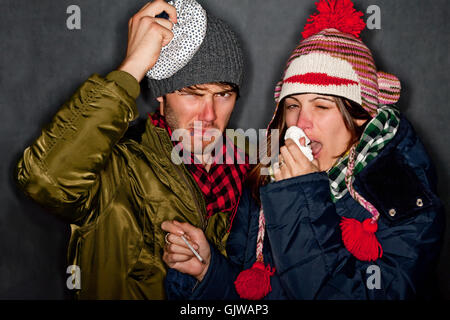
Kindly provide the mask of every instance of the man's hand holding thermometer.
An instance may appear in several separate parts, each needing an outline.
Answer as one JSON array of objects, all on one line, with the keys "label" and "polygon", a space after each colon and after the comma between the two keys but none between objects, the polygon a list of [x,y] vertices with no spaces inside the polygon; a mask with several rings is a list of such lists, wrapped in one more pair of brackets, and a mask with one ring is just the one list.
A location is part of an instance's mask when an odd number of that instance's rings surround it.
[{"label": "man's hand holding thermometer", "polygon": [[161,225],[162,230],[166,231],[163,260],[170,268],[173,268],[181,272],[194,276],[197,280],[201,281],[208,270],[211,256],[210,247],[202,230],[193,226],[188,223],[184,223],[175,220],[171,221],[164,221]]}]

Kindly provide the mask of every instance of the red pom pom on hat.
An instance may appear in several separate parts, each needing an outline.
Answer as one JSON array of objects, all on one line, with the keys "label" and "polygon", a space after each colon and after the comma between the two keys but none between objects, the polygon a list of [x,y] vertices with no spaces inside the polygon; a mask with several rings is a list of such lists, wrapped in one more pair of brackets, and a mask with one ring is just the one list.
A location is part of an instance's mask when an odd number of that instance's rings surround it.
[{"label": "red pom pom on hat", "polygon": [[251,300],[259,300],[263,298],[271,291],[270,278],[275,272],[275,268],[272,269],[269,264],[267,268],[262,261],[256,261],[250,269],[244,270],[240,273],[234,283],[235,285],[236,291],[241,298]]},{"label": "red pom pom on hat", "polygon": [[343,217],[340,224],[344,245],[348,251],[358,259],[362,261],[374,261],[382,257],[383,250],[375,235],[378,227],[377,223],[378,222],[370,218],[363,221],[363,224],[357,220]]},{"label": "red pom pom on hat", "polygon": [[305,39],[323,30],[333,28],[345,33],[354,35],[357,38],[359,38],[360,33],[365,27],[365,23],[362,18],[363,13],[355,10],[353,2],[350,0],[321,0],[315,4],[319,13],[312,14],[309,18],[302,34]]}]

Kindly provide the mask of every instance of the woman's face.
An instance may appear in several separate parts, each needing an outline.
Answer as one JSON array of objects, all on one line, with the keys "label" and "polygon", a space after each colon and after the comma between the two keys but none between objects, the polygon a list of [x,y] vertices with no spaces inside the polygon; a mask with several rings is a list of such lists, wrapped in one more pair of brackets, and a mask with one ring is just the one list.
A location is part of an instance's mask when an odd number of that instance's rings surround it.
[{"label": "woman's face", "polygon": [[314,158],[318,161],[320,171],[326,171],[331,168],[339,157],[346,152],[349,143],[352,137],[351,133],[346,127],[341,113],[333,97],[316,94],[299,94],[290,96],[284,100],[284,105],[286,124],[288,128],[295,125],[301,128],[311,141],[311,147]]}]

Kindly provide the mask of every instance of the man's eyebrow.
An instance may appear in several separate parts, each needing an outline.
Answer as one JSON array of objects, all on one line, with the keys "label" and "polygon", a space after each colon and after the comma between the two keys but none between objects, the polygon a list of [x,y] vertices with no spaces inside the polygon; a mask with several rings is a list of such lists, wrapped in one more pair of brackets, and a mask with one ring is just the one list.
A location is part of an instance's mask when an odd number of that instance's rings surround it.
[{"label": "man's eyebrow", "polygon": [[235,91],[233,88],[225,89],[218,91],[212,91],[205,89],[196,89],[184,88],[180,90],[177,91],[188,93],[193,95],[202,96],[206,94],[206,93],[217,94],[221,94],[235,92]]},{"label": "man's eyebrow", "polygon": [[205,94],[203,92],[199,92],[199,90],[192,89],[186,88],[182,88],[184,89],[176,90],[181,93],[185,93],[194,95],[201,96]]},{"label": "man's eyebrow", "polygon": [[227,93],[234,92],[236,91],[232,88],[228,88],[230,89],[225,89],[220,91],[214,92],[214,94],[218,94]]}]

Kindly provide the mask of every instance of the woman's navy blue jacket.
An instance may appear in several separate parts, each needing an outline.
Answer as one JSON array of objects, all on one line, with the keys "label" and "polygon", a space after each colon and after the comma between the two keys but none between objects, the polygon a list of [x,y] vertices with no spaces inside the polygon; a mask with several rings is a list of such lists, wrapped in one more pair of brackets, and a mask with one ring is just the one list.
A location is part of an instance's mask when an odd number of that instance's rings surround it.
[{"label": "woman's navy blue jacket", "polygon": [[[355,201],[348,193],[334,204],[331,200],[329,182],[326,172],[314,173],[272,183],[259,189],[266,219],[266,230],[263,253],[265,262],[276,268],[276,274],[270,278],[272,290],[264,299],[396,299],[423,298],[432,292],[430,276],[435,268],[440,249],[444,226],[444,212],[442,204],[436,194],[436,177],[431,161],[409,122],[402,116],[396,136],[385,147],[355,178],[354,188],[378,209],[380,215],[376,236],[383,249],[383,256],[374,262],[359,261],[347,251],[343,244],[339,225],[341,217],[354,218],[361,221],[371,217],[370,213]],[[240,271],[251,267],[256,260],[256,239],[258,231],[259,207],[251,197],[249,190],[244,190],[227,244],[227,259],[211,246],[211,264],[203,280],[192,289],[192,278],[173,270],[169,271],[166,281],[168,297],[191,299],[239,299],[234,287],[234,282]]]}]

